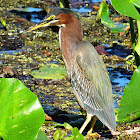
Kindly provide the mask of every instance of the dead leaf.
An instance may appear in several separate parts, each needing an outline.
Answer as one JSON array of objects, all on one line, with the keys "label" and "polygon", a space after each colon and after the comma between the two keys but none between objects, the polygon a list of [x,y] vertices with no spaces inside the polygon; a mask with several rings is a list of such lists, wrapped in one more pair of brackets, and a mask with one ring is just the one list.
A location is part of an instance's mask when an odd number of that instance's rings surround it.
[{"label": "dead leaf", "polygon": [[14,73],[11,67],[10,66],[6,66],[3,68],[3,72],[0,76],[0,77],[5,78],[7,74],[8,75],[12,77],[13,75],[14,77]]},{"label": "dead leaf", "polygon": [[108,54],[105,50],[105,46],[101,45],[95,47],[96,50],[99,54],[103,54],[108,55]]},{"label": "dead leaf", "polygon": [[45,113],[45,120],[54,120],[52,118]]},{"label": "dead leaf", "polygon": [[97,6],[92,6],[96,12],[97,10],[98,12],[99,7]]},{"label": "dead leaf", "polygon": [[53,53],[52,52],[44,51],[44,53],[42,54],[49,56]]},{"label": "dead leaf", "polygon": [[130,26],[128,26],[125,28],[125,32],[120,32],[120,36],[124,35],[126,31],[130,30]]}]

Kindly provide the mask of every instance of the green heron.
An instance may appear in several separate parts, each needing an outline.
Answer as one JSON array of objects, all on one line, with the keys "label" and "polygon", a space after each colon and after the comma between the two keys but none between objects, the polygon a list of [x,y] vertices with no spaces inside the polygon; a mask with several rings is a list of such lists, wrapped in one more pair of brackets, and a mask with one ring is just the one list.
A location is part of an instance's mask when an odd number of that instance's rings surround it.
[{"label": "green heron", "polygon": [[63,8],[56,8],[48,14],[41,22],[33,27],[32,27],[27,31],[31,31],[37,29],[41,27],[54,26],[58,26],[59,28],[59,38],[60,46],[66,68],[67,74],[70,79],[73,89],[73,90],[78,102],[82,108],[86,110],[87,114],[87,118],[86,120],[80,129],[79,133],[82,133],[85,128],[90,121],[91,121],[92,117],[94,118],[90,129],[87,134],[91,134],[95,123],[97,119],[97,118],[103,123],[112,131],[116,130],[115,129],[116,124],[115,119],[114,106],[112,96],[112,88],[106,67],[104,63],[93,46],[88,42],[86,42],[82,40],[83,36],[83,32],[81,23],[77,14],[73,11],[69,9]]}]

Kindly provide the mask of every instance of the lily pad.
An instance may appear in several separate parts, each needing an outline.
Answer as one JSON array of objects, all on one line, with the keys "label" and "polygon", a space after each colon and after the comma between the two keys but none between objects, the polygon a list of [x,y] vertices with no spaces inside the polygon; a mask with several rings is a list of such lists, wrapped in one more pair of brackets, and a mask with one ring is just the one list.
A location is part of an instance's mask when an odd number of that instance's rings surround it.
[{"label": "lily pad", "polygon": [[44,123],[45,117],[43,109],[36,95],[29,90],[20,80],[12,78],[0,78],[0,137],[1,137],[5,140],[26,140],[24,139],[31,140],[35,140],[36,137],[39,131],[39,129],[42,125]]},{"label": "lily pad", "polygon": [[48,138],[45,133],[45,132],[40,130],[37,136],[36,140],[48,140]]},{"label": "lily pad", "polygon": [[[122,97],[121,100],[120,108],[119,108],[118,112],[117,121],[120,123],[125,123],[134,121],[138,119],[139,118],[140,118],[140,65],[134,72],[131,80],[126,86]],[[140,124],[140,120],[138,121]]]},{"label": "lily pad", "polygon": [[111,0],[111,3],[115,9],[115,10],[124,15],[130,17],[134,18],[138,20],[140,20],[140,15],[136,8],[135,9],[134,3],[136,6],[136,4],[140,6],[139,3],[140,3],[139,0]]},{"label": "lily pad", "polygon": [[138,0],[131,0],[132,3],[136,6],[140,8],[140,1]]},{"label": "lily pad", "polygon": [[65,77],[66,75],[66,71],[64,66],[54,65],[49,66],[51,67],[46,66],[42,67],[38,70],[36,70],[32,71],[31,76],[32,74],[35,78],[48,79],[61,79]]}]

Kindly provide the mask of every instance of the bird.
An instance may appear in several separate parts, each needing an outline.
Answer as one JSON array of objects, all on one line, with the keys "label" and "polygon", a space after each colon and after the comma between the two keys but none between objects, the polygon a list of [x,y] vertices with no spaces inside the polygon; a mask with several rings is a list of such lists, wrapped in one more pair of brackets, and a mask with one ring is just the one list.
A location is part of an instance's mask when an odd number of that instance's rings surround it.
[{"label": "bird", "polygon": [[91,126],[87,134],[93,135],[97,132],[93,133],[93,129],[97,119],[98,119],[107,127],[113,132],[115,131],[116,125],[113,100],[112,93],[112,87],[108,73],[105,65],[103,61],[92,44],[83,40],[83,31],[81,22],[78,14],[72,10],[67,8],[58,8],[58,7],[51,10],[45,18],[39,23],[31,27],[27,31],[29,32],[37,29],[42,27],[55,26],[59,26],[59,40],[60,48],[65,65],[68,77],[70,80],[73,90],[73,92],[79,104],[87,113],[85,122],[84,122],[79,131],[82,134],[85,128],[89,122],[93,119]]}]

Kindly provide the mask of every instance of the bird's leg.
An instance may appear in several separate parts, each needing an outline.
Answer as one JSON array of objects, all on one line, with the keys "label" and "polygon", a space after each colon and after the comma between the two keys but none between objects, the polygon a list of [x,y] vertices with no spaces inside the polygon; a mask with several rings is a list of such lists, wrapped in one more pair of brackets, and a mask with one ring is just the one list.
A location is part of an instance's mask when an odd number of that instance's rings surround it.
[{"label": "bird's leg", "polygon": [[92,116],[88,114],[87,113],[87,117],[86,120],[82,126],[79,131],[79,132],[81,135],[83,131],[87,125],[91,120]]},{"label": "bird's leg", "polygon": [[[90,129],[87,133],[87,135],[93,134],[92,133],[92,132],[96,122],[98,118],[95,116],[93,116],[93,121]],[[96,133],[93,133],[94,134],[96,135]]]}]

